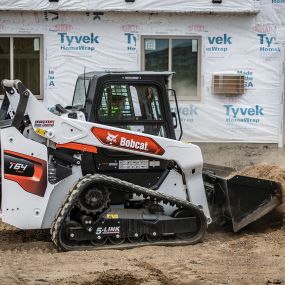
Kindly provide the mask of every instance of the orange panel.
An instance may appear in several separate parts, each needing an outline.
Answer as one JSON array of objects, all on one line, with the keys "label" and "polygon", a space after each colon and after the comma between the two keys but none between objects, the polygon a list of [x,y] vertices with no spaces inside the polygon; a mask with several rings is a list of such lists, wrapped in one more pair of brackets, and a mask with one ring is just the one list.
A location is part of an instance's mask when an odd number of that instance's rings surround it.
[{"label": "orange panel", "polygon": [[[4,178],[18,183],[24,190],[33,194],[43,197],[45,193],[47,186],[47,161],[31,156],[16,152],[8,150],[4,150],[4,156],[4,160],[9,159],[5,155],[10,155],[17,159],[17,158],[27,160],[33,164],[34,173],[32,177],[27,177],[23,174],[8,174],[4,172]],[[9,161],[5,161],[5,163],[9,163]]]},{"label": "orange panel", "polygon": [[85,152],[97,153],[97,148],[94,146],[83,144],[72,142],[68,143],[62,144],[56,144],[56,148],[65,148],[70,149],[77,150]]},{"label": "orange panel", "polygon": [[127,133],[120,131],[115,131],[103,128],[93,127],[91,130],[98,140],[105,145],[112,146],[124,149],[128,149],[146,153],[156,154],[159,155],[163,155],[165,151],[154,139],[142,135],[138,135]]}]

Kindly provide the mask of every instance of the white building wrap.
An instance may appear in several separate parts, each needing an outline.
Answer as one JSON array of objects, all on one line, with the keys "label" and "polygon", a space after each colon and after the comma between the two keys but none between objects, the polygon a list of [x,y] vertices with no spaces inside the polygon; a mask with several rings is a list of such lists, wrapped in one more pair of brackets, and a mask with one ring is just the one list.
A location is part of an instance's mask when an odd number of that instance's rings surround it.
[{"label": "white building wrap", "polygon": [[219,13],[223,12],[248,13],[255,13],[259,11],[260,4],[260,0],[228,0],[220,5],[213,4],[212,1],[206,0],[190,0],[192,1],[180,0],[173,1],[167,0],[162,1],[146,0],[136,0],[132,2],[128,2],[121,0],[110,0],[106,1],[102,0],[60,0],[55,3],[54,1],[50,2],[47,0],[1,0],[1,10],[20,10],[35,11],[48,10],[71,11],[98,11],[102,12],[113,11],[121,11],[134,12],[138,11],[143,12],[176,12],[180,13],[191,12],[215,12]]},{"label": "white building wrap", "polygon": [[[284,80],[285,11],[285,0],[239,1],[225,1],[219,5],[206,0],[184,1],[164,1],[136,0],[133,4],[122,1],[61,1],[56,3],[40,0],[34,1],[28,0],[14,1],[2,0],[0,9],[10,11],[0,11],[0,35],[41,35],[43,40],[43,89],[44,103],[48,108],[58,103],[65,105],[71,104],[76,78],[80,73],[96,70],[142,70],[142,36],[198,36],[201,40],[200,77],[200,101],[179,100],[179,107],[184,130],[183,140],[215,142],[258,142],[279,143],[282,133]],[[212,75],[217,73],[236,73],[245,75],[245,93],[241,95],[215,95],[212,91]],[[151,14],[146,12],[158,12]],[[207,14],[213,11],[213,15]],[[140,11],[145,13],[133,12]]]}]

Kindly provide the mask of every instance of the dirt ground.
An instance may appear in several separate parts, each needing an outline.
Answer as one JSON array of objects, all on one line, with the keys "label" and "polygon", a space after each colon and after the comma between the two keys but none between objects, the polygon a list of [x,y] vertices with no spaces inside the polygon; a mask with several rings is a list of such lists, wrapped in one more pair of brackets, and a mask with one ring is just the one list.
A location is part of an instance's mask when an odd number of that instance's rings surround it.
[{"label": "dirt ground", "polygon": [[[122,284],[126,285],[149,284],[184,285],[223,284],[285,284],[285,227],[284,218],[285,208],[284,203],[279,209],[254,225],[237,234],[227,231],[223,231],[208,233],[203,242],[192,246],[164,247],[145,247],[127,250],[105,250],[89,252],[76,252],[60,253],[55,250],[46,231],[21,231],[0,223],[0,284],[54,284],[109,285]],[[273,145],[201,144],[205,162],[234,167],[241,173],[256,177],[273,179],[280,182],[285,190],[285,150],[277,148]]]}]

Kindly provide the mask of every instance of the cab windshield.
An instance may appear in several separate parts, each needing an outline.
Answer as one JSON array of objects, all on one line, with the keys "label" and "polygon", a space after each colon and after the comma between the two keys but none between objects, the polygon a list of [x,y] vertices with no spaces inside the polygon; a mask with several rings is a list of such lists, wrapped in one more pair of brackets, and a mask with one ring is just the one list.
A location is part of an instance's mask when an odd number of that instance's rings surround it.
[{"label": "cab windshield", "polygon": [[103,123],[113,125],[122,128],[160,136],[165,136],[165,132],[163,124],[163,120],[160,101],[159,100],[159,89],[157,86],[149,84],[123,84],[109,83],[104,85],[101,94],[101,100],[99,108],[97,111],[98,120]]}]

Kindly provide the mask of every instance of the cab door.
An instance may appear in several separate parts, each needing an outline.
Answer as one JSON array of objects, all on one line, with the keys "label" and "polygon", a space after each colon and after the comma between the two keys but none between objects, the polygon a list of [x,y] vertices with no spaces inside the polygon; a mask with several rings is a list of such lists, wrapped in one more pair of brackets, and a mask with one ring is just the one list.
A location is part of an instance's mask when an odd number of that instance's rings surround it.
[{"label": "cab door", "polygon": [[99,123],[112,126],[153,135],[157,136],[168,137],[170,136],[169,129],[164,118],[164,112],[161,101],[161,94],[162,92],[158,86],[154,84],[145,84],[147,83],[139,84],[110,82],[103,85],[98,97],[98,104],[95,110],[95,121]]}]

